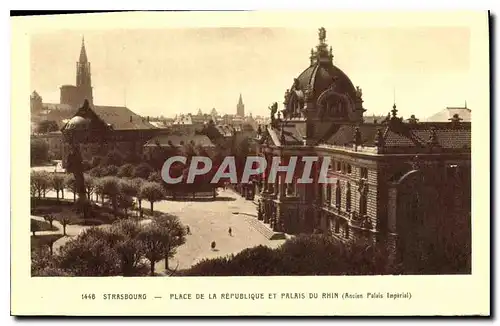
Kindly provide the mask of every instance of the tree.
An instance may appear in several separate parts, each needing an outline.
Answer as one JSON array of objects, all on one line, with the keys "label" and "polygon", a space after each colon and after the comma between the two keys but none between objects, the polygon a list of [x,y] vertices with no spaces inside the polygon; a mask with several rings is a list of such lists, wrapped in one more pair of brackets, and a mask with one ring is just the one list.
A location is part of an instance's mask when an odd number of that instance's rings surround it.
[{"label": "tree", "polygon": [[44,241],[44,243],[48,246],[49,252],[52,257],[53,253],[53,247],[56,241],[61,238],[61,235],[59,234],[51,234],[53,235],[49,235],[45,236]]},{"label": "tree", "polygon": [[149,260],[150,264],[150,274],[154,277],[155,264],[162,259],[165,255],[168,245],[168,240],[167,236],[162,229],[157,227],[154,222],[149,224],[145,225],[143,231],[139,234],[138,238],[141,242],[144,249],[144,253],[145,257]]},{"label": "tree", "polygon": [[50,214],[47,214],[43,216],[44,220],[48,222],[49,222],[51,229],[53,226],[53,222],[55,219],[54,215]]},{"label": "tree", "polygon": [[30,177],[30,181],[31,189],[32,187],[34,193],[36,193],[38,198],[42,198],[42,194],[45,197],[46,190],[50,187],[50,182],[51,178],[49,173],[42,171],[32,171]]},{"label": "tree", "polygon": [[74,239],[69,241],[60,248],[58,260],[60,268],[74,275],[81,276],[111,276],[120,274],[120,258],[117,252],[110,246],[107,231],[92,227],[84,231]]},{"label": "tree", "polygon": [[119,179],[119,185],[122,193],[128,196],[134,197],[137,194],[138,190],[136,187],[136,184],[132,181],[134,180],[126,179]]},{"label": "tree", "polygon": [[57,131],[59,130],[59,128],[56,121],[52,120],[41,120],[43,121],[39,122],[36,129],[37,133],[41,133],[42,134]]},{"label": "tree", "polygon": [[133,177],[138,178],[146,179],[153,171],[152,167],[148,164],[146,163],[142,163],[137,166],[136,166],[134,170]]},{"label": "tree", "polygon": [[53,173],[51,179],[51,188],[55,191],[56,191],[57,200],[59,201],[59,193],[60,191],[62,192],[62,196],[64,199],[64,192],[66,176],[61,174],[55,173]]},{"label": "tree", "polygon": [[84,177],[85,186],[87,194],[87,197],[90,201],[91,199],[91,195],[95,192],[96,188],[95,182],[95,178],[88,174],[85,174]]},{"label": "tree", "polygon": [[108,166],[110,165],[119,166],[123,165],[124,161],[124,157],[123,156],[120,152],[116,150],[112,150],[102,159],[101,164],[101,165]]},{"label": "tree", "polygon": [[113,245],[121,260],[121,271],[124,276],[133,275],[139,267],[143,254],[143,247],[141,241],[137,238],[143,229],[141,225],[133,220],[127,219],[128,220],[123,220],[113,223],[109,232],[114,235],[114,241]]},{"label": "tree", "polygon": [[118,196],[120,192],[119,178],[109,176],[107,177],[102,178],[102,192],[110,198],[112,205],[114,214],[116,217],[118,205]]},{"label": "tree", "polygon": [[134,170],[134,166],[131,164],[124,164],[118,169],[117,174],[118,177],[126,177],[128,178],[133,176]]},{"label": "tree", "polygon": [[33,219],[31,219],[31,231],[34,237],[35,235],[36,237],[36,233],[38,230],[39,232],[41,228],[38,221]]},{"label": "tree", "polygon": [[166,214],[162,215],[154,218],[154,223],[157,227],[161,229],[166,236],[167,245],[165,249],[165,269],[169,270],[169,258],[173,258],[176,253],[178,247],[185,243],[186,239],[186,229],[180,221],[178,217],[172,215]]},{"label": "tree", "polygon": [[131,180],[130,181],[130,182],[133,186],[133,191],[135,191],[131,195],[136,197],[138,202],[138,207],[141,218],[142,216],[142,200],[143,198],[141,193],[141,189],[144,182],[144,180],[140,178],[136,178]]},{"label": "tree", "polygon": [[76,184],[75,179],[73,174],[67,174],[65,180],[65,184],[67,189],[71,191],[73,194],[73,201],[76,202],[76,192],[77,192],[76,188]]},{"label": "tree", "polygon": [[147,180],[151,182],[154,182],[162,184],[163,182],[163,180],[160,173],[155,171],[150,174]]},{"label": "tree", "polygon": [[128,216],[128,209],[133,208],[134,204],[134,201],[132,197],[124,194],[122,193],[121,192],[118,196],[118,206],[124,210],[124,214],[126,219]]},{"label": "tree", "polygon": [[99,196],[101,196],[101,202],[103,205],[104,201],[104,195],[103,182],[103,178],[99,177],[101,178],[95,178],[94,181],[94,192],[96,196],[96,201],[100,200],[99,199]]},{"label": "tree", "polygon": [[109,166],[105,166],[101,167],[101,170],[102,176],[114,176],[116,175],[118,171],[118,167],[115,165],[107,165]]},{"label": "tree", "polygon": [[106,168],[105,168],[101,166],[95,166],[89,170],[89,174],[92,176],[97,178],[105,176]]},{"label": "tree", "polygon": [[153,205],[155,202],[163,200],[166,196],[165,191],[162,185],[154,182],[145,182],[142,186],[140,190],[141,197],[148,200],[150,203],[151,207],[151,213],[153,213]]},{"label": "tree", "polygon": [[66,236],[66,226],[72,223],[74,219],[69,216],[63,216],[58,219],[58,220],[61,224],[63,227],[63,236]]},{"label": "tree", "polygon": [[41,249],[31,251],[31,272],[32,276],[70,276],[62,270],[57,266],[57,260],[53,258],[47,250],[43,250],[46,248],[39,248]]},{"label": "tree", "polygon": [[31,142],[31,153],[30,157],[31,165],[33,165],[43,163],[48,161],[49,159],[49,150],[48,145],[44,140],[40,139],[32,139]]}]

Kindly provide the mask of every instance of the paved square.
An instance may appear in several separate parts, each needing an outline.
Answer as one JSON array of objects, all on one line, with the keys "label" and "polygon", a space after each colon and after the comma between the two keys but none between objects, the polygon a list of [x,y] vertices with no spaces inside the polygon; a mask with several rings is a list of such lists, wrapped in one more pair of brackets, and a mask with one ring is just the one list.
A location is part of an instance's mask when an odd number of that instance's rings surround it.
[{"label": "paved square", "polygon": [[[192,235],[187,235],[186,243],[178,248],[176,256],[169,261],[170,268],[175,268],[178,262],[178,269],[188,268],[203,258],[212,258],[240,252],[244,249],[260,245],[264,245],[275,248],[281,245],[285,240],[269,240],[247,222],[247,218],[255,218],[248,215],[256,216],[256,207],[253,202],[245,200],[231,190],[220,190],[216,201],[199,202],[193,201],[164,201],[154,204],[154,209],[178,216],[183,224],[189,226]],[[164,260],[156,265],[156,271],[160,273],[164,272]],[[217,251],[212,251],[210,246],[212,241],[216,242]],[[228,233],[228,228],[232,228],[232,237]],[[143,204],[143,207],[148,207],[148,204]]]}]

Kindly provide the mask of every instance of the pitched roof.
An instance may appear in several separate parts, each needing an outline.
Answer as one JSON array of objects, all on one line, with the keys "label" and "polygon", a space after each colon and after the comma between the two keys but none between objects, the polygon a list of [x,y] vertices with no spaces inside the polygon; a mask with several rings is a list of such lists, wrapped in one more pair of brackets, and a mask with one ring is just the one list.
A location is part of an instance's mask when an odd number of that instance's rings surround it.
[{"label": "pitched roof", "polygon": [[361,133],[361,141],[362,145],[367,146],[374,146],[374,142],[376,133],[378,128],[384,127],[376,124],[362,124],[358,126],[356,125],[343,125],[339,126],[337,130],[327,139],[323,142],[329,145],[334,145],[343,146],[350,145],[354,143],[355,128],[358,127]]},{"label": "pitched roof", "polygon": [[328,145],[347,146],[354,144],[354,137],[356,128],[359,128],[362,146],[374,146],[378,128],[382,130],[385,147],[413,148],[418,147],[426,148],[433,132],[434,132],[438,147],[449,149],[471,148],[471,134],[470,123],[461,123],[457,126],[453,126],[449,121],[448,123],[419,123],[415,124],[403,123],[398,123],[381,125],[379,124],[341,125],[324,143]]},{"label": "pitched roof", "polygon": [[450,120],[456,113],[462,120],[460,121],[467,122],[471,122],[471,110],[467,108],[455,107],[447,107],[447,108],[438,112],[426,119],[427,122],[449,122],[449,118]]},{"label": "pitched roof", "polygon": [[[114,130],[149,129],[155,128],[155,126],[148,122],[146,120],[129,109],[125,107],[113,106],[93,106],[92,109],[106,124],[110,125]],[[78,109],[71,108],[69,105],[59,104],[43,103],[50,110],[47,116],[47,120],[54,120],[61,129],[64,126],[66,122],[74,116]]]},{"label": "pitched roof", "polygon": [[146,120],[129,109],[125,107],[109,106],[95,106],[93,109],[99,117],[109,124],[116,130],[143,129],[151,129],[156,127],[148,122]]},{"label": "pitched roof", "polygon": [[174,147],[179,147],[192,141],[197,145],[200,145],[204,147],[214,147],[214,145],[207,136],[203,135],[178,135],[173,134],[169,135],[159,135],[155,137],[150,140],[144,145],[149,147],[154,146],[170,146],[170,142]]}]

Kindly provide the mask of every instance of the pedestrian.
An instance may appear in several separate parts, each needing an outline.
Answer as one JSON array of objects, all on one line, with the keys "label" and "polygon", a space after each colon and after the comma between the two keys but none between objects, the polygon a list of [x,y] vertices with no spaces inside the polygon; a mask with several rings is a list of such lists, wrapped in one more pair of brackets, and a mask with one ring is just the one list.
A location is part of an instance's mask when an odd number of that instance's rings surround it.
[{"label": "pedestrian", "polygon": [[229,235],[232,236],[232,231],[231,227],[229,227],[228,232]]},{"label": "pedestrian", "polygon": [[211,249],[214,250],[215,250],[216,244],[215,240],[214,242],[213,240],[211,244]]}]

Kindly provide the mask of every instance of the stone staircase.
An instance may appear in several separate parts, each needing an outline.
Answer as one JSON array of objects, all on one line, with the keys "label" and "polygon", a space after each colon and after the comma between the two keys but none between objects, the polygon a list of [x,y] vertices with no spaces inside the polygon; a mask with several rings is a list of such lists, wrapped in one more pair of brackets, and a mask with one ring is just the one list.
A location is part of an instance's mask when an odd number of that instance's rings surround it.
[{"label": "stone staircase", "polygon": [[286,237],[284,233],[279,232],[275,232],[271,229],[269,225],[264,223],[265,222],[260,221],[255,217],[245,215],[245,219],[249,224],[251,226],[256,230],[263,235],[269,240],[275,240],[286,239]]}]

